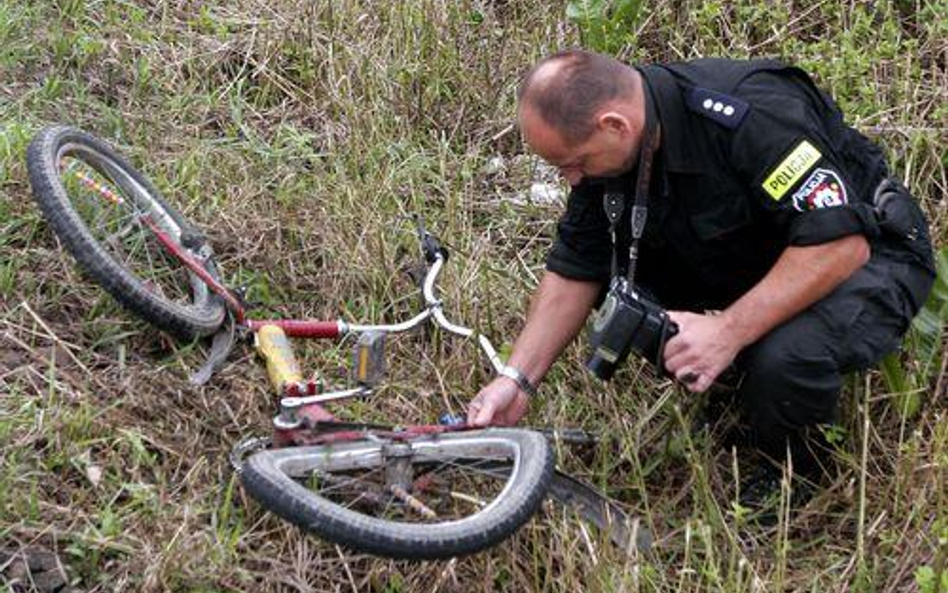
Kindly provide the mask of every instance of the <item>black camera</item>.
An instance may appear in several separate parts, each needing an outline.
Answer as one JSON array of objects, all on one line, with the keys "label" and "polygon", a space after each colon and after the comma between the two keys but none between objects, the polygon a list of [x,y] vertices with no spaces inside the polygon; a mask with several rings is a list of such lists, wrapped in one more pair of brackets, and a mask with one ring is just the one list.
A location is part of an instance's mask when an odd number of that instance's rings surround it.
[{"label": "black camera", "polygon": [[630,350],[634,350],[656,365],[659,370],[663,369],[662,360],[665,342],[678,332],[677,325],[671,321],[663,308],[639,295],[630,289],[626,279],[617,277],[613,280],[602,304],[593,317],[589,336],[592,352],[585,366],[601,380],[610,380],[618,365],[624,361]]}]

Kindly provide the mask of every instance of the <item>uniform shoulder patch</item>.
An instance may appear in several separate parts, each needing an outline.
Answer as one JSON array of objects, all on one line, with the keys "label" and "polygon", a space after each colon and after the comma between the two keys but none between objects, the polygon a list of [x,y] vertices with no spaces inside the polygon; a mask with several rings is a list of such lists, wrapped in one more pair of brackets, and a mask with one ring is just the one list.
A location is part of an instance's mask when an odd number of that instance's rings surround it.
[{"label": "uniform shoulder patch", "polygon": [[802,212],[817,209],[844,205],[848,203],[847,191],[844,184],[836,172],[830,169],[817,168],[792,196],[794,208]]},{"label": "uniform shoulder patch", "polygon": [[822,156],[819,150],[805,139],[800,141],[786,157],[772,169],[762,184],[762,188],[771,198],[778,201],[801,179],[803,175],[819,162]]},{"label": "uniform shoulder patch", "polygon": [[685,104],[692,111],[700,114],[730,129],[736,128],[746,115],[750,108],[747,102],[732,96],[701,87],[694,87],[687,91],[685,97]]}]

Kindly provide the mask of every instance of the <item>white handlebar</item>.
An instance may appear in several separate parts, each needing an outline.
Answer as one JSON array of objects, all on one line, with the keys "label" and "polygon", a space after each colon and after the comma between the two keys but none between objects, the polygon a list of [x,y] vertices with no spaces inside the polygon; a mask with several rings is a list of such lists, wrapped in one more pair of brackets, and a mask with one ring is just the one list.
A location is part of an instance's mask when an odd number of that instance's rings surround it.
[{"label": "white handlebar", "polygon": [[434,322],[445,330],[449,332],[466,338],[476,336],[479,346],[490,362],[496,373],[503,367],[503,363],[488,338],[482,334],[478,334],[472,329],[454,323],[447,319],[443,311],[443,302],[436,296],[435,282],[445,262],[444,254],[438,253],[426,274],[422,286],[422,291],[425,302],[426,309],[409,320],[395,324],[365,325],[347,324],[348,331],[358,333],[372,331],[380,331],[388,333],[397,333],[406,331],[417,326],[429,318],[433,318]]}]

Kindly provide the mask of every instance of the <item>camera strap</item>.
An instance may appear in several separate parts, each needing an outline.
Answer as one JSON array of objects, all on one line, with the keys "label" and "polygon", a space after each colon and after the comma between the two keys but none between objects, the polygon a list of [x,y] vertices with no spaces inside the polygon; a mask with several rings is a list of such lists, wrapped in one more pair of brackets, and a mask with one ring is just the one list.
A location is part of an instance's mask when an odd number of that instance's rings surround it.
[{"label": "camera strap", "polygon": [[[634,286],[634,278],[638,255],[638,242],[644,231],[647,218],[647,206],[654,153],[659,141],[660,133],[660,125],[656,117],[650,92],[643,78],[642,85],[645,110],[645,129],[642,137],[638,161],[638,169],[635,190],[635,196],[630,217],[631,238],[629,248],[629,258],[626,279],[629,286]],[[616,234],[616,228],[620,217],[625,208],[625,187],[620,178],[614,178],[607,181],[603,205],[610,226],[609,230],[613,249],[611,266],[613,279],[618,277],[618,248]]]}]

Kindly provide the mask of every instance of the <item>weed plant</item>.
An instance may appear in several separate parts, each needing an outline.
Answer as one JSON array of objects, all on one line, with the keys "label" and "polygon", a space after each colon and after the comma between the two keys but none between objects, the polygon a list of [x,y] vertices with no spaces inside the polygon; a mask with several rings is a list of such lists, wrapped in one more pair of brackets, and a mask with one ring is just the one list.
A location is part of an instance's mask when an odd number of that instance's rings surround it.
[{"label": "weed plant", "polygon": [[[928,214],[937,245],[945,246],[948,210],[945,172],[948,6],[944,0],[555,2],[532,0],[228,0],[3,1],[0,15],[0,549],[39,544],[59,553],[78,591],[430,591],[857,592],[947,591],[948,509],[944,336],[935,343],[938,365],[917,377],[911,349],[897,359],[919,401],[910,415],[877,370],[851,377],[834,437],[834,481],[806,506],[767,530],[752,526],[734,500],[734,459],[688,429],[699,400],[633,362],[606,386],[582,371],[583,342],[572,346],[546,379],[528,420],[533,425],[579,426],[614,437],[609,445],[581,454],[561,446],[559,465],[608,493],[655,532],[652,553],[623,556],[591,528],[551,505],[509,541],[475,557],[415,564],[375,559],[310,538],[266,513],[245,494],[226,463],[230,448],[247,435],[266,432],[276,403],[250,350],[238,350],[209,387],[191,387],[186,374],[201,363],[204,344],[180,344],[133,319],[80,274],[31,203],[24,150],[34,132],[53,121],[79,126],[108,140],[140,167],[175,205],[207,232],[230,282],[249,286],[264,313],[366,321],[402,319],[417,303],[406,271],[415,254],[408,214],[419,211],[453,253],[441,284],[452,314],[502,342],[514,339],[564,204],[518,199],[543,170],[525,152],[514,126],[514,89],[523,70],[541,55],[584,42],[631,61],[666,61],[702,56],[779,57],[808,68],[845,109],[848,121],[885,146],[894,172],[907,181]],[[393,384],[371,401],[336,408],[341,418],[430,421],[446,411],[458,414],[488,376],[471,344],[428,332],[394,340],[388,353]],[[341,383],[349,347],[303,347],[304,367],[319,369],[328,384]],[[500,155],[503,168],[486,166]]]}]

